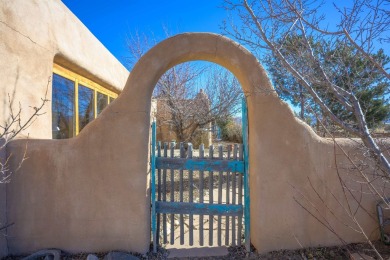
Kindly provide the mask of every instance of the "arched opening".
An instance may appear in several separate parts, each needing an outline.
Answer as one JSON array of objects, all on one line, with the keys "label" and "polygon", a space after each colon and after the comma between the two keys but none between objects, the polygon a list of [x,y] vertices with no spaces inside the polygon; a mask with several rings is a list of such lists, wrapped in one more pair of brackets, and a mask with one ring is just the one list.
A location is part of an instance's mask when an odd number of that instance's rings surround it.
[{"label": "arched opening", "polygon": [[[158,44],[143,56],[134,67],[130,75],[125,88],[117,101],[124,100],[129,105],[126,110],[130,113],[143,113],[144,123],[147,126],[151,120],[150,115],[151,99],[154,88],[161,76],[168,70],[178,64],[190,61],[202,60],[212,62],[224,67],[228,70],[237,78],[241,85],[248,104],[249,138],[251,140],[251,128],[253,117],[253,112],[259,104],[272,102],[276,96],[264,70],[255,57],[244,48],[236,43],[222,36],[208,33],[191,33],[189,34],[182,34],[168,39]],[[148,151],[147,142],[145,142],[143,149],[147,158]],[[148,141],[147,135],[148,131],[144,131],[145,135],[142,139]],[[251,142],[248,142],[249,150],[251,150]],[[258,124],[254,121],[253,125]]]},{"label": "arched opening", "polygon": [[[219,65],[207,62],[192,62],[180,64],[167,71],[159,81],[153,93],[152,108],[153,123],[151,156],[152,160],[151,186],[152,214],[152,235],[154,246],[161,245],[167,249],[218,246],[242,246],[245,228],[248,223],[250,213],[243,209],[250,205],[244,203],[247,193],[245,161],[244,147],[247,147],[247,135],[243,133],[243,125],[247,123],[246,117],[242,121],[244,98],[241,86],[231,73]],[[243,217],[245,211],[248,218]]]}]

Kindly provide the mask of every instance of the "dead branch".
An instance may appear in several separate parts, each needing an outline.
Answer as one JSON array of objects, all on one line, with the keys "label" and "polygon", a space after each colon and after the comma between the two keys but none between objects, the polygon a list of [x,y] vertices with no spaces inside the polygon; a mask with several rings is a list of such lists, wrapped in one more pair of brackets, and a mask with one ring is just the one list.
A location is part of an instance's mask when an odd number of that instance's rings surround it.
[{"label": "dead branch", "polygon": [[[49,87],[51,83],[51,78],[49,77],[46,87],[45,94],[38,106],[29,107],[34,111],[24,120],[22,117],[22,107],[20,103],[17,110],[14,110],[13,101],[10,95],[8,95],[8,105],[10,113],[8,121],[4,122],[4,125],[0,125],[0,140],[2,140],[0,147],[0,152],[3,152],[5,155],[5,150],[8,143],[24,131],[28,129],[41,115],[46,114],[42,111],[46,104],[49,100],[47,96]],[[27,158],[27,151],[28,141],[26,143],[23,154],[16,168],[11,171],[9,164],[12,154],[10,154],[4,158],[0,158],[0,184],[9,182],[13,173],[14,173],[20,169],[23,163]]]}]

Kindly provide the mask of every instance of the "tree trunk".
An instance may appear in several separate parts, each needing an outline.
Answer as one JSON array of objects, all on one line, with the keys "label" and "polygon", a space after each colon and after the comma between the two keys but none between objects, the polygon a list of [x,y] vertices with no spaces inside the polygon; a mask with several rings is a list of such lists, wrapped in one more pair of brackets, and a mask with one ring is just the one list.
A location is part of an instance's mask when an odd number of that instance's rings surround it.
[{"label": "tree trunk", "polygon": [[303,89],[301,85],[299,85],[300,101],[300,117],[303,121],[304,119],[304,112],[305,108],[304,107],[305,99],[303,93]]}]

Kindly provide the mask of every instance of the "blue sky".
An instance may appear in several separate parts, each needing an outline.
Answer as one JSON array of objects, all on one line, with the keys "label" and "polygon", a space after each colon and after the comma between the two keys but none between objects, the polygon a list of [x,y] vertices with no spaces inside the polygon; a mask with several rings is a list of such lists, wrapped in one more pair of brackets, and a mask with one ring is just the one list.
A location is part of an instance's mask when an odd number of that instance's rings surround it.
[{"label": "blue sky", "polygon": [[225,10],[218,7],[222,5],[222,0],[171,0],[167,1],[143,0],[115,0],[111,1],[95,0],[63,0],[63,2],[110,51],[113,55],[127,67],[126,58],[131,55],[126,46],[126,39],[127,35],[137,32],[144,33],[149,35],[153,32],[158,41],[166,37],[162,26],[166,26],[174,35],[181,32],[211,32],[220,33],[219,27],[227,14]]},{"label": "blue sky", "polygon": [[[137,32],[149,35],[155,35],[155,39],[159,41],[165,38],[164,26],[169,29],[171,35],[183,32],[208,32],[221,33],[220,26],[223,20],[228,17],[228,13],[222,8],[223,0],[127,0],[63,0],[63,2],[111,52],[118,60],[128,68],[126,61],[126,57],[130,57],[130,53],[126,46],[126,37]],[[338,17],[331,1],[326,1],[322,9],[326,14],[329,19],[330,28],[332,26],[332,17]],[[344,6],[350,5],[351,0],[344,0],[338,3]],[[390,47],[386,45],[378,46],[384,48],[388,54]],[[233,22],[237,24],[238,20]]]},{"label": "blue sky", "polygon": [[[222,8],[223,0],[161,0],[159,1],[153,0],[61,0],[86,26],[125,67],[129,69],[129,65],[126,61],[131,55],[126,45],[126,39],[130,34],[141,33],[139,34],[154,35],[155,40],[160,41],[166,37],[163,27],[168,28],[171,35],[177,34],[183,32],[205,32],[222,33],[220,27],[224,19],[228,18],[228,13]],[[327,1],[323,10],[329,18],[337,17],[331,1]],[[349,5],[351,0],[344,0],[337,4]],[[390,46],[381,46],[388,54]],[[330,25],[333,21],[329,21]]]}]

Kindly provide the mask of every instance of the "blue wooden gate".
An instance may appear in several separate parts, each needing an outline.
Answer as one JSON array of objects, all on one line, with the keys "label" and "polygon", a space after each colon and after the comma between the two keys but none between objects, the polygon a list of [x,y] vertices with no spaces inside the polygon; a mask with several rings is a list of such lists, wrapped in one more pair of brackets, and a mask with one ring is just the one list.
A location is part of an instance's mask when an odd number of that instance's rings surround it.
[{"label": "blue wooden gate", "polygon": [[[199,245],[203,247],[205,238],[204,226],[208,226],[208,244],[211,246],[215,244],[222,245],[222,233],[225,237],[224,245],[241,245],[241,239],[244,238],[246,250],[250,251],[250,223],[249,219],[250,213],[249,186],[249,165],[247,106],[243,98],[242,107],[242,120],[243,144],[230,146],[224,151],[222,146],[218,147],[218,156],[214,151],[214,147],[210,145],[207,158],[202,144],[199,149],[199,154],[197,158],[191,144],[186,147],[182,144],[176,149],[176,143],[164,143],[156,142],[156,123],[152,122],[151,159],[151,216],[153,251],[156,252],[161,239],[163,243],[175,243],[175,231],[181,245],[185,243],[185,233],[188,233],[188,243],[191,247],[194,243],[194,231],[198,229]],[[198,192],[198,199],[194,200],[194,192]],[[212,240],[216,232],[217,239],[216,243]],[[198,224],[195,229],[194,221]],[[242,222],[245,226],[242,231]],[[208,224],[204,222],[207,217]],[[225,192],[227,197],[222,197]],[[185,227],[186,218],[188,222]],[[177,227],[177,232],[175,228],[175,222]]]}]

